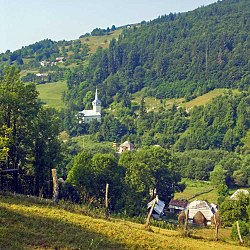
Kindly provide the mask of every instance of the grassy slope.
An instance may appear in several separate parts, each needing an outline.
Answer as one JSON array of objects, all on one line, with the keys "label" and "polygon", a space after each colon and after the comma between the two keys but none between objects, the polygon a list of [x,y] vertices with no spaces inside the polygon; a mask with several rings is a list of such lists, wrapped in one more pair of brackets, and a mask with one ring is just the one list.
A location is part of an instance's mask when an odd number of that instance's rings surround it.
[{"label": "grassy slope", "polygon": [[109,44],[109,42],[113,39],[118,39],[119,35],[122,33],[122,29],[118,29],[120,30],[116,30],[109,35],[101,36],[92,36],[88,37],[80,38],[80,40],[82,44],[86,44],[89,46],[90,52],[91,53],[95,53],[98,47],[107,48],[108,48]]},{"label": "grassy slope", "polygon": [[[220,88],[222,89],[215,89],[188,102],[184,102],[184,98],[172,99],[164,99],[162,100],[151,97],[146,97],[145,100],[146,106],[149,112],[151,110],[156,110],[160,108],[161,107],[168,108],[175,104],[178,106],[182,106],[183,107],[189,109],[195,106],[199,106],[204,105],[208,103],[214,98],[218,96],[228,92],[228,89]],[[142,90],[132,95],[132,100],[137,103],[140,104],[140,102],[142,98],[145,94],[145,90]],[[237,90],[233,90],[234,95],[240,92]]]},{"label": "grassy slope", "polygon": [[[66,84],[63,80],[62,82],[51,83],[47,83],[42,85],[37,85],[37,90],[39,91],[41,100],[47,104],[48,106],[53,107],[57,109],[61,109],[63,107],[63,103],[61,99],[63,90],[64,91],[66,91]],[[103,36],[97,36],[82,38],[80,39],[81,43],[84,43],[88,45],[90,49],[90,53],[94,53],[97,49],[99,47],[107,48],[109,44],[109,42],[113,39],[118,39],[118,38],[122,31],[122,29],[120,29],[113,32],[109,35]],[[35,70],[24,70],[21,72],[21,76],[27,75],[27,73],[38,73],[39,69]],[[71,68],[72,68],[76,66],[76,64],[72,64],[66,67]],[[28,63],[28,60],[24,61]]]},{"label": "grassy slope", "polygon": [[[192,100],[188,102],[184,103],[183,104],[182,106],[188,109],[193,107],[195,106],[199,106],[204,105],[211,101],[214,98],[218,96],[228,92],[228,89],[221,88],[223,89],[215,89],[207,93]],[[237,90],[233,90],[234,95],[240,92]]]},{"label": "grassy slope", "polygon": [[[187,185],[184,191],[180,193],[175,193],[175,194],[174,198],[179,199],[186,199],[190,201],[192,201],[196,199],[205,200],[206,200],[211,203],[217,203],[217,201],[218,197],[217,192],[213,187],[210,182],[200,181],[185,179],[183,180]],[[202,192],[205,192],[208,191],[210,192],[203,194],[195,196],[197,197],[192,198],[193,196]]]},{"label": "grassy slope", "polygon": [[38,90],[40,94],[39,96],[42,101],[46,103],[49,107],[53,107],[54,108],[59,109],[63,107],[62,97],[62,93],[65,91],[66,91],[67,86],[65,81],[60,81],[62,82],[50,83],[49,83],[37,85],[37,90]]},{"label": "grassy slope", "polygon": [[[79,214],[67,211],[59,207],[55,207],[48,203],[38,202],[33,199],[21,197],[13,197],[0,195],[0,249],[75,249],[173,249],[183,250],[181,249],[209,250],[213,249],[228,250],[236,249],[243,250],[247,248],[226,243],[222,241],[216,242],[212,240],[213,234],[210,228],[196,234],[196,238],[201,238],[203,239],[183,238],[178,231],[172,231],[153,227],[151,232],[145,230],[143,225],[138,224],[126,221],[112,219],[108,221]],[[228,237],[228,233],[222,228],[220,236]]]}]

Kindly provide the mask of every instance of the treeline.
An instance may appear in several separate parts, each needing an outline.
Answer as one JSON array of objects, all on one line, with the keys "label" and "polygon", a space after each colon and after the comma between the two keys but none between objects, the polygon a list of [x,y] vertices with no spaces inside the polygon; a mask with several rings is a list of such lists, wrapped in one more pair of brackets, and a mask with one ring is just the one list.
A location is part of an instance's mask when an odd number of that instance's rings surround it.
[{"label": "treeline", "polygon": [[49,62],[47,67],[42,67],[50,70],[57,68],[53,63],[53,65],[51,63],[56,61],[56,57],[62,57],[66,60],[65,65],[69,65],[74,62],[76,63],[80,61],[83,62],[87,57],[89,52],[89,48],[86,44],[82,44],[80,40],[70,41],[64,41],[66,40],[56,42],[49,39],[46,39],[24,47],[11,53],[8,49],[5,53],[0,54],[0,69],[2,69],[6,66],[12,65],[19,69],[39,68],[41,67],[40,62],[45,61]]},{"label": "treeline", "polygon": [[112,40],[108,49],[99,49],[91,58],[87,68],[79,68],[74,74],[81,74],[81,78],[69,89],[68,98],[76,104],[82,97],[81,87],[84,82],[85,93],[97,86],[106,105],[112,102],[117,92],[125,92],[134,93],[146,87],[148,95],[160,98],[184,97],[188,100],[207,92],[212,89],[220,87],[247,89],[249,81],[249,62],[247,58],[249,43],[248,37],[249,23],[249,0],[224,0],[208,6],[199,8],[191,12],[179,14],[169,14],[142,25],[138,28],[134,27],[124,30],[118,41]]}]

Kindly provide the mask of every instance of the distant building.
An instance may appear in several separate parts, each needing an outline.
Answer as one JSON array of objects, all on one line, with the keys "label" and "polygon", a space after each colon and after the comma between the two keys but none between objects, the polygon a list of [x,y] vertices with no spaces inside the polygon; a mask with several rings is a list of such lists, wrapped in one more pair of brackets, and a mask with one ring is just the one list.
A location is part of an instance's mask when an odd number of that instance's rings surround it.
[{"label": "distant building", "polygon": [[92,101],[93,109],[91,110],[83,110],[78,113],[79,124],[80,123],[89,123],[94,120],[101,121],[101,102],[98,98],[98,95],[97,90],[96,88],[95,98],[93,102]]},{"label": "distant building", "polygon": [[249,191],[247,190],[241,189],[239,189],[235,191],[233,195],[230,196],[230,199],[235,200],[237,200],[237,197],[242,194],[245,195],[249,195]]},{"label": "distant building", "polygon": [[177,200],[171,199],[171,201],[169,203],[168,208],[171,214],[172,213],[178,213],[184,210],[185,210],[186,206],[187,208],[188,202],[189,201],[183,200]]},{"label": "distant building", "polygon": [[42,61],[41,60],[40,65],[44,67],[46,66],[49,66],[50,64],[50,62],[48,61]]},{"label": "distant building", "polygon": [[119,149],[118,153],[122,153],[126,151],[130,151],[134,150],[134,145],[131,143],[127,141],[126,141],[119,146]]},{"label": "distant building", "polygon": [[49,75],[46,73],[37,73],[36,76],[39,77],[47,77]]},{"label": "distant building", "polygon": [[66,60],[65,59],[64,57],[57,57],[56,60],[56,62],[60,63],[58,62],[62,63]]}]

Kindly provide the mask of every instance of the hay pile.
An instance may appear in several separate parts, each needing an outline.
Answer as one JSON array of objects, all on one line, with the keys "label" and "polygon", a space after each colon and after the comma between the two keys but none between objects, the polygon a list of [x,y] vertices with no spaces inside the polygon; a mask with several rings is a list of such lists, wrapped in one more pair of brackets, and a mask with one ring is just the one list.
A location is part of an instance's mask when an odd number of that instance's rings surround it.
[{"label": "hay pile", "polygon": [[193,220],[193,222],[194,224],[207,226],[207,220],[203,214],[203,213],[199,211],[194,215]]},{"label": "hay pile", "polygon": [[181,211],[181,212],[178,217],[179,226],[180,225],[184,225],[185,223],[186,216],[184,211]]}]

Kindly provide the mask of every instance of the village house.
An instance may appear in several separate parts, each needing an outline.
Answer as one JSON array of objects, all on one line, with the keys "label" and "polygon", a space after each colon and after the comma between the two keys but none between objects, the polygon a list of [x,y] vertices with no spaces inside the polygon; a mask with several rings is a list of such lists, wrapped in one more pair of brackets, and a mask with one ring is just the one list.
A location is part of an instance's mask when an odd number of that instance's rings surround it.
[{"label": "village house", "polygon": [[65,57],[57,57],[56,60],[57,63],[63,63],[65,61]]},{"label": "village house", "polygon": [[133,144],[127,141],[124,141],[126,142],[122,143],[119,147],[118,153],[122,153],[126,151],[131,151],[135,149]]},{"label": "village house", "polygon": [[186,206],[187,208],[188,202],[189,201],[183,200],[177,200],[171,199],[171,201],[169,203],[168,208],[171,214],[172,213],[178,213],[184,210],[185,210]]},{"label": "village house", "polygon": [[91,110],[83,110],[79,112],[78,111],[78,115],[79,123],[89,123],[94,120],[98,120],[96,121],[101,122],[101,102],[98,98],[98,95],[97,90],[96,88],[95,98],[93,102],[92,101],[93,109]]},{"label": "village house", "polygon": [[44,61],[46,60],[42,61],[41,60],[40,65],[43,67],[45,67],[50,65],[50,62],[48,61]]}]

